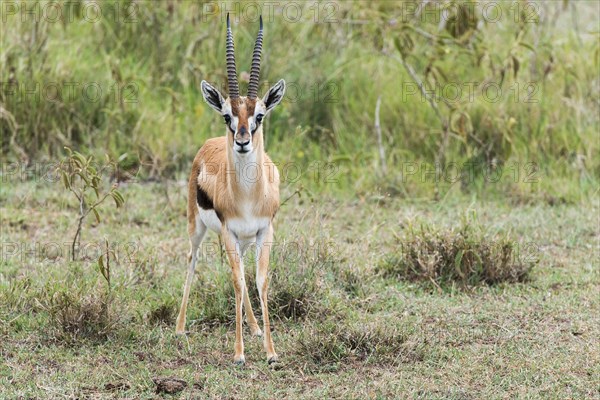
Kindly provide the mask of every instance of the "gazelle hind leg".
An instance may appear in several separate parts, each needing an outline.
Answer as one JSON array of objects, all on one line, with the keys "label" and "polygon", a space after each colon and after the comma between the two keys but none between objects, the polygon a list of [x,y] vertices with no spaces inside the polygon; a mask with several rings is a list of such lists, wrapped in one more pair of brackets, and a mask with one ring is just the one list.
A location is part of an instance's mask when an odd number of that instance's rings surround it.
[{"label": "gazelle hind leg", "polygon": [[249,298],[248,289],[246,283],[244,282],[245,287],[244,288],[244,306],[249,327],[250,327],[251,335],[256,336],[262,336],[262,332],[258,324],[258,322],[253,312],[252,306]]},{"label": "gazelle hind leg", "polygon": [[256,282],[259,294],[263,319],[263,324],[264,336],[263,341],[269,365],[278,361],[278,356],[275,351],[271,335],[271,330],[268,311],[268,270],[270,254],[273,238],[273,228],[271,224],[270,226],[260,233],[257,243],[257,269]]},{"label": "gazelle hind leg", "polygon": [[198,218],[195,220],[195,226],[190,231],[190,251],[188,255],[189,268],[188,268],[180,310],[176,323],[176,334],[185,334],[186,316],[187,308],[190,290],[193,279],[198,256],[197,251],[206,233],[207,229],[206,225]]},{"label": "gazelle hind leg", "polygon": [[239,245],[224,224],[221,233],[225,246],[226,252],[232,271],[232,278],[235,294],[235,307],[236,313],[235,336],[235,344],[234,363],[237,365],[243,365],[245,362],[243,336],[242,332],[243,314],[243,308],[245,295],[244,293],[246,286],[243,268],[241,250]]},{"label": "gazelle hind leg", "polygon": [[[247,323],[248,323],[252,336],[262,336],[262,332],[258,324],[258,322],[254,314],[251,302],[249,297],[249,293],[245,279],[244,280],[244,310],[246,314]],[[248,248],[248,243],[241,248],[242,255],[240,259],[240,264],[243,264],[243,258],[245,253]],[[244,271],[243,266],[240,270]]]}]

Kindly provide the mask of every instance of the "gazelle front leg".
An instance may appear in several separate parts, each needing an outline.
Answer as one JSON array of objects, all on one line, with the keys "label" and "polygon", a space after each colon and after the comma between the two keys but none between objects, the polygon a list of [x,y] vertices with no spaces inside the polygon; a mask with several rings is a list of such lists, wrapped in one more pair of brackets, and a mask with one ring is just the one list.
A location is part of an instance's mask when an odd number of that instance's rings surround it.
[{"label": "gazelle front leg", "polygon": [[244,273],[241,261],[242,261],[241,249],[239,244],[234,236],[227,228],[224,222],[222,229],[222,236],[224,241],[226,252],[232,271],[232,277],[235,293],[236,326],[235,333],[235,346],[234,363],[237,365],[243,365],[245,362],[243,337],[242,332],[244,291],[246,287]]},{"label": "gazelle front leg", "polygon": [[268,310],[268,270],[270,254],[273,238],[273,227],[270,223],[267,228],[259,232],[257,239],[257,271],[256,282],[259,294],[263,319],[264,343],[264,347],[267,354],[268,365],[278,361],[278,357],[275,351],[271,335]]},{"label": "gazelle front leg", "polygon": [[[251,333],[251,335],[256,336],[262,336],[262,332],[258,325],[257,320],[253,312],[253,309],[250,300],[247,285],[244,285],[244,307],[246,314],[247,320]],[[240,257],[241,269],[244,272],[243,263],[243,256],[245,253],[245,248],[242,248],[240,252],[243,255]]]}]

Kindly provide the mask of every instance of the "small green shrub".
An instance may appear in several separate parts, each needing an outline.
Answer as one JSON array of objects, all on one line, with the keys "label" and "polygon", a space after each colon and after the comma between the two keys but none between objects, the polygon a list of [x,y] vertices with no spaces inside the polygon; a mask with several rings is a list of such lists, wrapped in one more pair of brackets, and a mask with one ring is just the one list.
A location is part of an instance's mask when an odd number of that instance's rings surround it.
[{"label": "small green shrub", "polygon": [[235,296],[230,272],[226,270],[215,269],[214,271],[197,274],[197,281],[192,289],[189,304],[193,311],[199,310],[200,315],[196,317],[191,316],[192,319],[198,319],[200,323],[212,326],[223,323],[235,321]]},{"label": "small green shrub", "polygon": [[172,297],[153,306],[148,316],[148,320],[150,324],[157,325],[174,325],[177,311],[177,306],[176,302]]},{"label": "small green shrub", "polygon": [[397,278],[403,280],[424,282],[440,289],[444,287],[457,285],[464,289],[484,284],[493,285],[505,282],[511,283],[526,281],[536,261],[520,256],[518,243],[506,236],[491,236],[483,234],[483,229],[465,220],[457,229],[443,230],[421,223],[418,227],[410,226],[404,235],[398,241],[398,248],[388,255],[378,267],[378,271],[385,277]]},{"label": "small green shrub", "polygon": [[97,222],[100,223],[99,207],[110,197],[112,197],[117,208],[121,207],[125,201],[122,195],[117,189],[117,183],[113,184],[108,190],[103,187],[103,178],[107,170],[115,169],[116,163],[106,155],[106,162],[102,165],[98,165],[92,155],[86,156],[65,146],[68,154],[60,163],[57,168],[57,173],[60,174],[62,185],[77,199],[78,211],[77,228],[71,245],[72,257],[72,261],[76,261],[79,248],[84,219],[91,213],[93,213]]}]

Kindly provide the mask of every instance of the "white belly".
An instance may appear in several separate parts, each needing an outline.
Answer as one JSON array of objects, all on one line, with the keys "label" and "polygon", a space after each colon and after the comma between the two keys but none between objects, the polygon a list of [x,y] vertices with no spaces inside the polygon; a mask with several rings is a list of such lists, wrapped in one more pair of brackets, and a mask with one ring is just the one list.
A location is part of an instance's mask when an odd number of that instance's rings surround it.
[{"label": "white belly", "polygon": [[[270,218],[264,217],[245,216],[238,218],[234,218],[227,221],[227,227],[234,235],[245,242],[254,240],[258,232],[268,227],[270,222]],[[221,233],[222,225],[214,210],[205,210],[198,208],[199,210],[198,219],[211,230],[219,234]]]},{"label": "white belly", "polygon": [[234,233],[239,239],[245,240],[252,240],[256,238],[258,232],[268,227],[271,219],[264,217],[244,217],[242,218],[234,218],[227,221],[227,226],[230,232]]},{"label": "white belly", "polygon": [[221,230],[221,223],[214,210],[204,210],[198,207],[199,212],[198,217],[202,222],[206,226],[213,231],[220,234]]}]

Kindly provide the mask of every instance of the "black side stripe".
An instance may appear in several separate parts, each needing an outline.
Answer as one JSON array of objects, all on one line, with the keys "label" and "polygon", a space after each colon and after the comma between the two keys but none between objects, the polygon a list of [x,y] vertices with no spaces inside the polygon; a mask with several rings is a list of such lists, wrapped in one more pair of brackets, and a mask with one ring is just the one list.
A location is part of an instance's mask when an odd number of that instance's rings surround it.
[{"label": "black side stripe", "polygon": [[205,191],[199,186],[197,186],[197,202],[198,206],[204,210],[215,210],[215,212],[220,221],[223,222],[222,220],[222,216],[220,212],[214,208],[214,205],[212,200],[206,191]]}]

